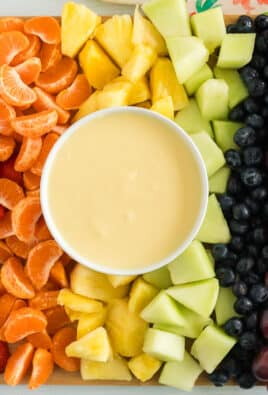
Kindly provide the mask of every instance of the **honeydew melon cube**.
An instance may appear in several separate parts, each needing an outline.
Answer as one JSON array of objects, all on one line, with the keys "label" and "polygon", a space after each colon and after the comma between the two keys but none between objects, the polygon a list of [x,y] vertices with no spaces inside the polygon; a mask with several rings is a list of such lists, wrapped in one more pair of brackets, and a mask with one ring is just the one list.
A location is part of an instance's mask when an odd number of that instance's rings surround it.
[{"label": "honeydew melon cube", "polygon": [[221,45],[223,38],[226,33],[226,29],[225,24],[223,12],[221,7],[215,7],[203,12],[195,14],[191,16],[191,23],[193,31],[195,35],[203,40],[210,53],[213,53],[215,49]]},{"label": "honeydew melon cube", "polygon": [[185,349],[185,338],[181,336],[171,333],[152,328],[148,328],[147,332],[145,334],[143,349],[143,352],[161,361],[179,361],[183,360]]},{"label": "honeydew melon cube", "polygon": [[161,268],[147,273],[143,275],[143,279],[150,284],[151,284],[160,289],[164,289],[169,287],[172,283],[170,276],[170,274],[167,266],[165,266]]},{"label": "honeydew melon cube", "polygon": [[227,69],[222,69],[218,67],[214,67],[214,74],[216,78],[224,80],[227,84],[229,88],[229,106],[231,109],[247,98],[249,94],[246,86],[242,80],[237,70]]},{"label": "honeydew melon cube", "polygon": [[213,74],[211,69],[206,63],[205,65],[201,67],[201,69],[194,74],[190,79],[185,82],[185,87],[187,92],[189,96],[193,95],[196,91],[202,84],[204,82],[209,79],[213,78]]},{"label": "honeydew melon cube", "polygon": [[142,319],[150,323],[163,324],[168,325],[181,326],[185,325],[185,319],[176,302],[168,295],[163,291],[162,291],[141,311],[140,315]]},{"label": "honeydew melon cube", "polygon": [[200,335],[195,341],[192,346],[191,350],[191,354],[198,360],[202,368],[208,373],[212,373],[215,369],[229,352],[236,343],[236,339],[227,335],[224,331],[219,328],[215,326],[209,326],[204,329]]},{"label": "honeydew melon cube", "polygon": [[173,286],[166,290],[167,294],[183,305],[201,315],[208,318],[214,309],[217,301],[219,289],[219,283],[216,278],[180,285]]},{"label": "honeydew melon cube", "polygon": [[210,120],[221,120],[227,119],[229,110],[228,104],[229,100],[229,89],[227,84],[224,80],[218,79],[209,79],[202,84],[199,88],[196,93],[196,99],[202,115],[205,119]]},{"label": "honeydew melon cube", "polygon": [[198,149],[199,150],[205,164],[208,176],[209,177],[218,171],[225,163],[225,159],[223,154],[221,150],[208,134],[204,132],[200,132],[202,133],[197,133],[191,136]]},{"label": "honeydew melon cube", "polygon": [[225,166],[220,169],[214,174],[209,178],[209,191],[212,193],[223,193],[225,192],[227,188],[227,184],[230,174],[230,169],[227,167]]},{"label": "honeydew melon cube", "polygon": [[224,36],[220,50],[218,59],[217,66],[221,68],[237,69],[241,68],[246,65],[251,61],[253,55],[256,33],[229,33]]},{"label": "honeydew melon cube", "polygon": [[184,84],[190,78],[207,62],[209,57],[209,53],[202,40],[196,37],[184,37],[174,36],[166,39],[168,49],[179,83]]},{"label": "honeydew melon cube", "polygon": [[229,319],[237,315],[235,311],[233,306],[236,300],[236,298],[231,289],[232,288],[223,288],[221,287],[219,291],[218,299],[215,308],[216,321],[219,326],[222,326]]},{"label": "honeydew melon cube", "polygon": [[182,284],[206,279],[214,277],[215,275],[214,269],[212,264],[203,245],[199,241],[195,240],[190,245],[184,252],[168,265],[168,266],[173,284]]},{"label": "honeydew melon cube", "polygon": [[202,117],[201,113],[195,99],[190,99],[188,106],[178,112],[175,118],[175,122],[185,130],[189,134],[193,134],[198,133],[203,131],[207,133],[211,137],[213,137],[213,133],[210,122]]},{"label": "honeydew melon cube", "polygon": [[216,243],[227,243],[231,240],[231,236],[229,228],[215,194],[209,196],[207,209],[205,217],[200,229],[196,237],[196,239],[202,242],[207,243],[215,244]]},{"label": "honeydew melon cube", "polygon": [[234,139],[234,135],[238,129],[245,125],[242,123],[235,122],[229,121],[217,121],[217,120],[212,122],[213,128],[214,130],[215,140],[217,144],[222,150],[224,152],[230,149],[238,149],[238,146],[235,144]]},{"label": "honeydew melon cube", "polygon": [[187,9],[186,0],[149,0],[142,7],[144,12],[164,38],[171,36],[190,36],[191,32],[189,14]]},{"label": "honeydew melon cube", "polygon": [[165,385],[173,387],[185,391],[191,391],[193,388],[197,379],[203,370],[197,362],[185,351],[183,361],[179,362],[167,362],[164,366],[159,379],[159,383]]}]

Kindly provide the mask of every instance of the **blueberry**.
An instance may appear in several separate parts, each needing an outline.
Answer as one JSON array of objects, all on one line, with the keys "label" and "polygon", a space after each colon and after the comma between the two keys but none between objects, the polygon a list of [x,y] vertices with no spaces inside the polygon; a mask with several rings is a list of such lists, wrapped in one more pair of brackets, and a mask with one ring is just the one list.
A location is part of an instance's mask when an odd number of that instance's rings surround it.
[{"label": "blueberry", "polygon": [[237,296],[239,298],[245,296],[247,294],[248,288],[246,284],[246,283],[241,280],[239,280],[234,283],[232,287],[232,290],[235,296]]},{"label": "blueberry", "polygon": [[266,273],[267,269],[267,265],[264,259],[262,258],[258,258],[257,263],[257,267],[258,273],[262,274]]},{"label": "blueberry", "polygon": [[[257,101],[249,97],[243,103],[243,105],[248,114],[258,113],[260,110],[260,106],[255,102]],[[268,70],[268,65],[267,67],[267,72]]]},{"label": "blueberry", "polygon": [[221,260],[226,258],[228,254],[228,247],[224,244],[214,244],[212,247],[212,254],[215,260]]},{"label": "blueberry", "polygon": [[243,203],[240,203],[233,206],[232,211],[234,219],[238,220],[247,220],[250,216],[250,211],[247,205]]},{"label": "blueberry", "polygon": [[237,145],[242,148],[254,145],[257,139],[257,134],[255,130],[251,127],[249,126],[245,126],[238,129],[234,136],[234,140]]},{"label": "blueberry", "polygon": [[240,388],[244,389],[248,389],[252,388],[255,384],[257,380],[256,379],[253,375],[251,371],[243,373],[242,374],[238,376],[237,381],[240,387]]},{"label": "blueberry", "polygon": [[241,78],[243,79],[246,84],[251,81],[259,78],[259,74],[257,70],[256,69],[252,67],[247,65],[248,66],[243,67],[240,71]]},{"label": "blueberry", "polygon": [[227,33],[238,33],[238,26],[235,24],[229,24],[227,27]]},{"label": "blueberry", "polygon": [[227,183],[227,191],[230,195],[237,196],[241,195],[241,194],[243,190],[242,184],[238,177],[231,175]]},{"label": "blueberry", "polygon": [[266,90],[266,85],[265,81],[258,79],[255,80],[251,79],[253,80],[248,80],[248,82],[246,82],[249,92],[251,96],[257,98],[257,97],[261,97],[265,94]]},{"label": "blueberry", "polygon": [[228,287],[234,284],[236,277],[234,271],[229,267],[220,267],[216,269],[216,275],[219,280],[220,285],[223,287]]},{"label": "blueberry", "polygon": [[[262,226],[262,218],[258,217],[252,217],[250,223],[252,228],[259,227],[261,224]],[[250,236],[252,239],[252,234]],[[251,239],[250,240],[251,242]]]},{"label": "blueberry", "polygon": [[218,196],[218,200],[222,209],[224,213],[229,211],[235,203],[235,199],[231,196],[224,194]]},{"label": "blueberry", "polygon": [[263,118],[259,115],[255,113],[247,116],[245,120],[246,125],[253,127],[251,128],[259,129],[263,127],[264,126],[264,122]]},{"label": "blueberry", "polygon": [[230,245],[231,249],[237,252],[239,252],[243,251],[244,247],[244,241],[242,237],[237,235],[233,235],[231,240],[230,243]]},{"label": "blueberry", "polygon": [[268,16],[264,14],[260,14],[262,15],[258,15],[255,20],[255,27],[258,32],[260,32],[264,30],[268,29]]},{"label": "blueberry", "polygon": [[244,202],[249,208],[252,214],[257,214],[259,212],[260,208],[260,206],[258,202],[249,197],[246,197],[244,200]]},{"label": "blueberry", "polygon": [[244,276],[244,281],[245,281],[247,285],[251,285],[258,284],[261,280],[260,276],[256,273],[253,271],[249,271],[245,277]]},{"label": "blueberry", "polygon": [[230,228],[232,233],[236,235],[243,235],[248,231],[249,227],[248,223],[244,221],[241,221],[231,220],[229,224]]},{"label": "blueberry", "polygon": [[247,187],[256,187],[261,185],[263,181],[263,177],[261,171],[260,173],[259,169],[253,167],[249,167],[242,170],[240,175],[242,183]]},{"label": "blueberry", "polygon": [[262,213],[265,219],[268,219],[268,203],[266,203],[263,205],[262,212]]},{"label": "blueberry", "polygon": [[264,285],[260,284],[256,284],[252,286],[249,292],[249,295],[251,299],[254,303],[261,303],[265,302],[268,298],[268,290]]},{"label": "blueberry", "polygon": [[261,253],[263,258],[267,260],[268,260],[268,245],[267,245],[263,247]]},{"label": "blueberry", "polygon": [[230,318],[224,325],[224,329],[225,331],[228,335],[237,337],[241,335],[243,331],[243,323],[241,319],[236,317],[232,317],[234,318]]},{"label": "blueberry", "polygon": [[253,312],[248,316],[246,317],[245,322],[246,328],[251,331],[255,331],[257,327],[258,323],[258,314],[255,310],[255,312]]},{"label": "blueberry", "polygon": [[255,189],[254,189],[251,193],[252,198],[258,200],[258,201],[262,201],[266,199],[268,194],[267,193],[267,189],[264,187],[259,187]]},{"label": "blueberry", "polygon": [[262,227],[258,227],[253,230],[253,239],[255,242],[256,243],[262,245],[260,244],[265,244],[268,240],[267,234],[266,230]]},{"label": "blueberry", "polygon": [[242,154],[243,156],[243,161],[246,166],[255,166],[260,165],[263,159],[263,153],[261,148],[256,146],[251,146],[253,147],[248,147],[244,149]]},{"label": "blueberry", "polygon": [[241,104],[240,104],[235,107],[229,112],[229,119],[236,122],[240,122],[244,121],[244,119],[246,115],[244,108],[245,107]]},{"label": "blueberry", "polygon": [[229,379],[229,377],[228,373],[224,370],[217,369],[217,370],[208,375],[209,380],[217,387],[221,387],[225,385]]},{"label": "blueberry", "polygon": [[268,49],[268,44],[266,39],[264,35],[257,35],[255,45],[256,50],[261,54],[266,54],[266,53]]},{"label": "blueberry", "polygon": [[240,33],[249,33],[254,32],[254,24],[253,19],[246,15],[242,15],[238,18],[237,23],[237,31]]},{"label": "blueberry", "polygon": [[230,266],[234,266],[238,259],[238,255],[232,251],[229,251],[226,258],[224,260],[224,264]]},{"label": "blueberry", "polygon": [[266,127],[262,127],[264,128],[259,129],[257,133],[257,142],[259,143],[263,143],[266,139],[267,135],[267,131]]},{"label": "blueberry", "polygon": [[241,274],[247,274],[248,271],[251,270],[255,263],[253,258],[249,257],[243,257],[238,260],[236,267],[237,272]]},{"label": "blueberry", "polygon": [[254,54],[254,55],[250,63],[251,66],[260,71],[262,71],[264,68],[266,64],[266,60],[263,55],[258,54]]},{"label": "blueberry", "polygon": [[236,169],[242,166],[242,159],[241,154],[239,151],[232,149],[230,149],[225,152],[225,158],[228,166],[232,169]]},{"label": "blueberry", "polygon": [[235,359],[231,357],[228,356],[225,360],[224,359],[221,365],[222,369],[223,369],[228,373],[230,377],[236,377],[240,371],[239,365]]},{"label": "blueberry", "polygon": [[248,331],[246,332],[244,332],[239,339],[239,343],[242,348],[249,351],[251,350],[255,350],[257,346],[258,342],[258,340],[255,333]]},{"label": "blueberry", "polygon": [[248,245],[247,246],[247,251],[249,255],[250,256],[254,258],[257,258],[259,254],[259,251],[256,245],[250,244]]},{"label": "blueberry", "polygon": [[261,116],[264,118],[268,118],[268,108],[267,107],[263,107],[261,111]]},{"label": "blueberry", "polygon": [[239,314],[246,315],[252,312],[253,308],[253,304],[251,300],[247,297],[246,296],[239,298],[235,301],[234,306],[235,311]]}]

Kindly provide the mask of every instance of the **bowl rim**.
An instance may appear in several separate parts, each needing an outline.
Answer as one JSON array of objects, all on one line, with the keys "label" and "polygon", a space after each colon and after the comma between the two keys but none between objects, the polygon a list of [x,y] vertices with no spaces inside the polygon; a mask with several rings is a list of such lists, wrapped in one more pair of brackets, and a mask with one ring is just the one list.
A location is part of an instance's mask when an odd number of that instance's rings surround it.
[{"label": "bowl rim", "polygon": [[[75,261],[95,271],[111,275],[138,275],[150,272],[162,268],[182,254],[195,238],[201,226],[205,216],[207,207],[209,190],[207,173],[204,161],[198,149],[191,138],[177,123],[158,113],[139,107],[124,106],[120,107],[114,107],[101,110],[90,114],[73,123],[57,141],[54,145],[48,156],[42,173],[40,187],[40,197],[42,212],[49,230],[52,236],[62,249]],[[173,252],[163,259],[159,261],[143,267],[125,268],[113,268],[104,264],[100,264],[89,260],[78,253],[62,236],[53,220],[49,207],[47,190],[50,172],[53,165],[54,158],[59,150],[68,138],[78,130],[82,126],[100,117],[105,117],[106,115],[125,112],[129,112],[133,114],[139,114],[154,118],[167,125],[177,133],[184,141],[191,152],[199,168],[202,188],[202,195],[200,199],[200,206],[199,213],[189,235],[185,239]]]}]

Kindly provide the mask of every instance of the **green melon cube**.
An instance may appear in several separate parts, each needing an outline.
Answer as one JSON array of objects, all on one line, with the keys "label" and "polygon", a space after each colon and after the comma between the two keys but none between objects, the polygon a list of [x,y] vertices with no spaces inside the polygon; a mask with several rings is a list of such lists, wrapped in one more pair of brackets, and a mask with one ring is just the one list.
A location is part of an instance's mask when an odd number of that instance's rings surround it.
[{"label": "green melon cube", "polygon": [[164,289],[169,287],[172,284],[169,271],[167,266],[165,266],[161,268],[147,273],[143,275],[144,280],[149,283],[160,289]]},{"label": "green melon cube", "polygon": [[216,321],[219,326],[222,326],[229,319],[237,315],[233,307],[234,303],[235,303],[236,299],[235,295],[233,293],[231,288],[220,288],[217,302],[215,308]]},{"label": "green melon cube", "polygon": [[207,62],[209,57],[209,53],[202,40],[196,37],[185,37],[173,36],[166,39],[168,49],[179,83],[184,84],[188,80]]},{"label": "green melon cube", "polygon": [[187,93],[189,96],[193,95],[202,84],[209,79],[213,78],[213,74],[211,69],[206,63],[201,69],[194,74],[190,79],[185,82],[185,86]]},{"label": "green melon cube", "polygon": [[213,372],[224,358],[229,352],[236,343],[236,339],[233,338],[227,335],[224,331],[217,327],[212,325],[205,328],[200,335],[195,341],[192,346],[191,350],[191,354],[198,360],[202,368],[208,373]]},{"label": "green melon cube", "polygon": [[224,193],[226,192],[227,184],[230,174],[230,169],[227,167],[225,166],[220,169],[214,174],[209,178],[209,191],[212,193]]},{"label": "green melon cube", "polygon": [[216,78],[224,80],[227,84],[229,88],[229,106],[231,109],[247,98],[249,94],[246,86],[242,80],[237,70],[227,69],[221,69],[215,66],[214,70],[214,74]]},{"label": "green melon cube", "polygon": [[182,284],[206,279],[214,277],[215,275],[214,269],[203,245],[199,241],[195,240],[190,245],[183,253],[168,265],[168,266],[173,284]]},{"label": "green melon cube", "polygon": [[244,124],[236,122],[228,121],[213,121],[212,123],[214,131],[215,137],[216,142],[223,152],[230,149],[238,149],[238,147],[235,143],[233,137],[234,139],[234,135],[238,129],[245,125]]},{"label": "green melon cube", "polygon": [[255,42],[256,34],[254,33],[229,33],[224,36],[220,50],[218,59],[217,66],[221,68],[236,69],[241,68],[246,65],[251,61],[253,54]]},{"label": "green melon cube", "polygon": [[191,20],[193,31],[195,35],[203,40],[210,53],[213,53],[216,48],[220,47],[224,36],[225,36],[226,30],[223,12],[221,7],[215,7],[203,12],[192,15]]},{"label": "green melon cube", "polygon": [[185,130],[189,134],[193,134],[205,131],[209,136],[213,138],[213,133],[210,122],[204,119],[202,116],[198,106],[194,99],[190,99],[189,105],[177,113],[175,118],[175,122]]},{"label": "green melon cube", "polygon": [[209,79],[202,84],[199,88],[196,93],[196,99],[202,115],[205,119],[210,120],[222,120],[227,119],[229,110],[228,104],[229,100],[229,90],[228,86],[224,80],[218,79]]},{"label": "green melon cube", "polygon": [[143,352],[161,361],[179,361],[183,360],[184,356],[185,348],[185,338],[179,335],[173,333],[167,332],[152,328],[148,328],[145,334],[143,348]]}]

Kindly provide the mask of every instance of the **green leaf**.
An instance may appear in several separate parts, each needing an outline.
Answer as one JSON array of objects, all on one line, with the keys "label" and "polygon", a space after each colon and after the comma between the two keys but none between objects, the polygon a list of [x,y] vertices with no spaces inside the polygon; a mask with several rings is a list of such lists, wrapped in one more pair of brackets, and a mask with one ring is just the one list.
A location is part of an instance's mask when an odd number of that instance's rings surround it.
[{"label": "green leaf", "polygon": [[220,3],[219,5],[218,0],[196,0],[196,8],[197,12],[202,12],[217,6],[220,6]]}]

